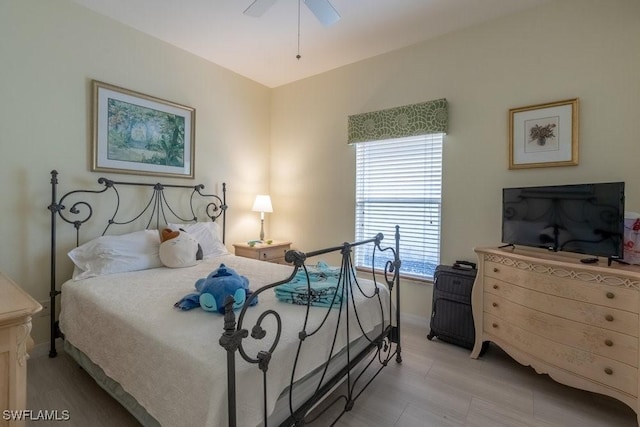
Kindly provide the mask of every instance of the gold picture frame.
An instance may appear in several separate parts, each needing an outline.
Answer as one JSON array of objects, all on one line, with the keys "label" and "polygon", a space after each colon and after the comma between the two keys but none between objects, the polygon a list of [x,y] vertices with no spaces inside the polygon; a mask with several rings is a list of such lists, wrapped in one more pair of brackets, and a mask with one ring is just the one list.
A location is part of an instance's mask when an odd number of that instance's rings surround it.
[{"label": "gold picture frame", "polygon": [[195,109],[182,105],[98,81],[92,80],[93,102],[93,116],[92,171],[188,178],[194,178],[195,156]]},{"label": "gold picture frame", "polygon": [[578,98],[510,109],[509,114],[509,169],[519,169],[578,165],[579,127],[578,111],[579,103]]}]

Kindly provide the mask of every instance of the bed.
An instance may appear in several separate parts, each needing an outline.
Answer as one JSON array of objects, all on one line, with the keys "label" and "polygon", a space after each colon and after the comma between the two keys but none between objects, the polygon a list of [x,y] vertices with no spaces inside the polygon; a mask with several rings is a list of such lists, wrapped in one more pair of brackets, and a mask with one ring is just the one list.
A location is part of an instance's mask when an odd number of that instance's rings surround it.
[{"label": "bed", "polygon": [[[320,411],[313,409],[341,383],[346,392],[333,402],[340,406],[338,417],[353,407],[355,401],[392,358],[401,363],[399,308],[399,231],[396,227],[394,246],[384,247],[381,233],[364,242],[346,243],[311,252],[289,251],[285,257],[287,266],[233,256],[224,247],[226,220],[226,184],[221,196],[206,194],[202,185],[190,186],[120,182],[101,177],[95,190],[72,190],[58,198],[58,173],[52,170],[51,233],[51,358],[57,355],[55,337],[64,337],[64,349],[104,388],[144,425],[241,426],[310,424]],[[137,256],[147,250],[126,241],[125,246],[135,260],[122,262],[121,254],[106,263],[93,244],[106,238],[87,239],[80,232],[93,220],[101,199],[107,193],[116,203],[110,207],[100,235],[119,241],[132,235],[149,239],[163,227],[179,227],[199,238],[205,253],[202,260],[186,268],[168,268]],[[194,289],[194,283],[223,264],[248,278],[252,294],[241,308],[233,310],[233,297],[226,298],[224,315],[197,309],[182,311],[172,305]],[[291,304],[278,300],[273,290],[300,277],[306,277],[305,288],[312,290],[311,275],[318,260],[334,257],[341,260],[334,270],[338,283],[337,298],[327,307],[315,306],[311,298],[304,304]],[[68,262],[58,241],[58,225],[71,224],[77,247],[70,252],[83,254],[90,264],[99,260],[101,270],[75,260],[74,276],[57,287],[57,262]],[[371,279],[364,279],[353,268],[351,257],[356,246],[369,249],[381,271],[373,270]],[[133,200],[141,203],[141,210],[129,209],[123,219],[124,198],[120,194],[131,187],[136,191]],[[142,222],[143,230],[120,234],[111,234],[114,228]],[[204,242],[196,231],[208,230],[213,242]],[[59,321],[55,317],[56,298],[62,299]],[[171,202],[186,202],[185,215]],[[188,194],[171,197],[168,190]],[[199,222],[199,213],[207,222]]]}]

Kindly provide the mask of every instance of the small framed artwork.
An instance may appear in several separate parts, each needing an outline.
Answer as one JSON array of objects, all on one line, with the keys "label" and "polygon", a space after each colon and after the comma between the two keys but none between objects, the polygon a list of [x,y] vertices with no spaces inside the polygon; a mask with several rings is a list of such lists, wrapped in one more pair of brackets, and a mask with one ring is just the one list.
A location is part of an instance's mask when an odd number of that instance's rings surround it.
[{"label": "small framed artwork", "polygon": [[92,170],[97,171],[192,178],[194,177],[195,143],[195,109],[94,80],[92,84],[93,96],[93,123]]},{"label": "small framed artwork", "polygon": [[529,168],[578,165],[578,98],[568,100],[517,108],[509,110],[509,169],[518,169]]}]

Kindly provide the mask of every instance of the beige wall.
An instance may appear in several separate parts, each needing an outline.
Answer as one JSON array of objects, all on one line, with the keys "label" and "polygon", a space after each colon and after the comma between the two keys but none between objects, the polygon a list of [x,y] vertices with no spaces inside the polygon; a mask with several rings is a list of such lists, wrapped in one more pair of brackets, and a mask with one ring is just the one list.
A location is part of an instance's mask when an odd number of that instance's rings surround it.
[{"label": "beige wall", "polygon": [[[425,43],[383,55],[275,89],[272,96],[271,149],[271,190],[274,200],[272,235],[289,238],[305,249],[350,239],[354,232],[354,148],[346,145],[347,115],[354,114],[445,97],[449,100],[450,125],[444,148],[442,262],[450,263],[457,259],[474,259],[473,247],[500,243],[501,189],[508,186],[558,184],[624,180],[627,184],[627,210],[640,210],[638,118],[640,114],[640,4],[637,0],[559,0],[522,13],[493,21]],[[509,108],[580,97],[580,166],[510,171],[507,167],[507,121]],[[418,316],[428,316],[431,286],[405,284],[403,307],[406,312]]]},{"label": "beige wall", "polygon": [[[0,0],[0,7],[0,191],[2,199],[0,206],[0,233],[3,243],[0,247],[0,268],[38,300],[46,300],[49,290],[49,212],[46,208],[50,202],[49,171],[55,168],[60,171],[61,190],[94,182],[103,174],[90,172],[90,80],[95,79],[193,107],[196,111],[196,180],[172,179],[149,177],[143,179],[148,182],[204,183],[210,189],[218,188],[223,181],[228,182],[230,214],[235,220],[229,224],[228,243],[250,237],[247,230],[260,225],[250,209],[255,193],[268,190],[269,160],[269,90],[265,87],[183,51],[98,15],[67,0]],[[38,342],[48,341],[46,318],[35,318],[34,335]],[[109,174],[123,180],[132,176]],[[69,274],[70,264],[63,274]]]}]

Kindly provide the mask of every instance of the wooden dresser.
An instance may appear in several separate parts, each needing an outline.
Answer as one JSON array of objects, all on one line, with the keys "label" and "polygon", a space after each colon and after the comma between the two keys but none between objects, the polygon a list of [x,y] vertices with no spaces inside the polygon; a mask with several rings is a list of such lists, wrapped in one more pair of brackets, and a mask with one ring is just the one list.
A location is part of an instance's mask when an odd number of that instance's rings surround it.
[{"label": "wooden dresser", "polygon": [[239,243],[233,244],[235,255],[243,257],[256,259],[264,261],[282,264],[286,263],[284,258],[285,254],[291,247],[291,242],[279,241],[274,241],[271,243],[257,243],[252,246],[246,243]]},{"label": "wooden dresser", "polygon": [[[10,279],[0,272],[0,412],[6,409],[18,411],[26,409],[27,393],[26,389],[27,385],[26,371],[27,367],[27,352],[30,341],[31,321],[31,316],[42,309],[41,305],[31,297]],[[0,426],[23,426],[25,421],[6,420],[2,413],[0,413]]]},{"label": "wooden dresser", "polygon": [[640,323],[639,314],[640,268],[635,266],[609,265],[602,259],[596,264],[582,264],[578,254],[558,254],[534,250],[481,248],[476,250],[478,258],[478,273],[472,294],[472,303],[476,337],[471,357],[476,358],[480,356],[484,342],[490,341],[498,345],[521,364],[531,366],[539,373],[545,373],[557,381],[578,388],[610,396],[625,403],[638,413],[639,379],[639,339]]}]

